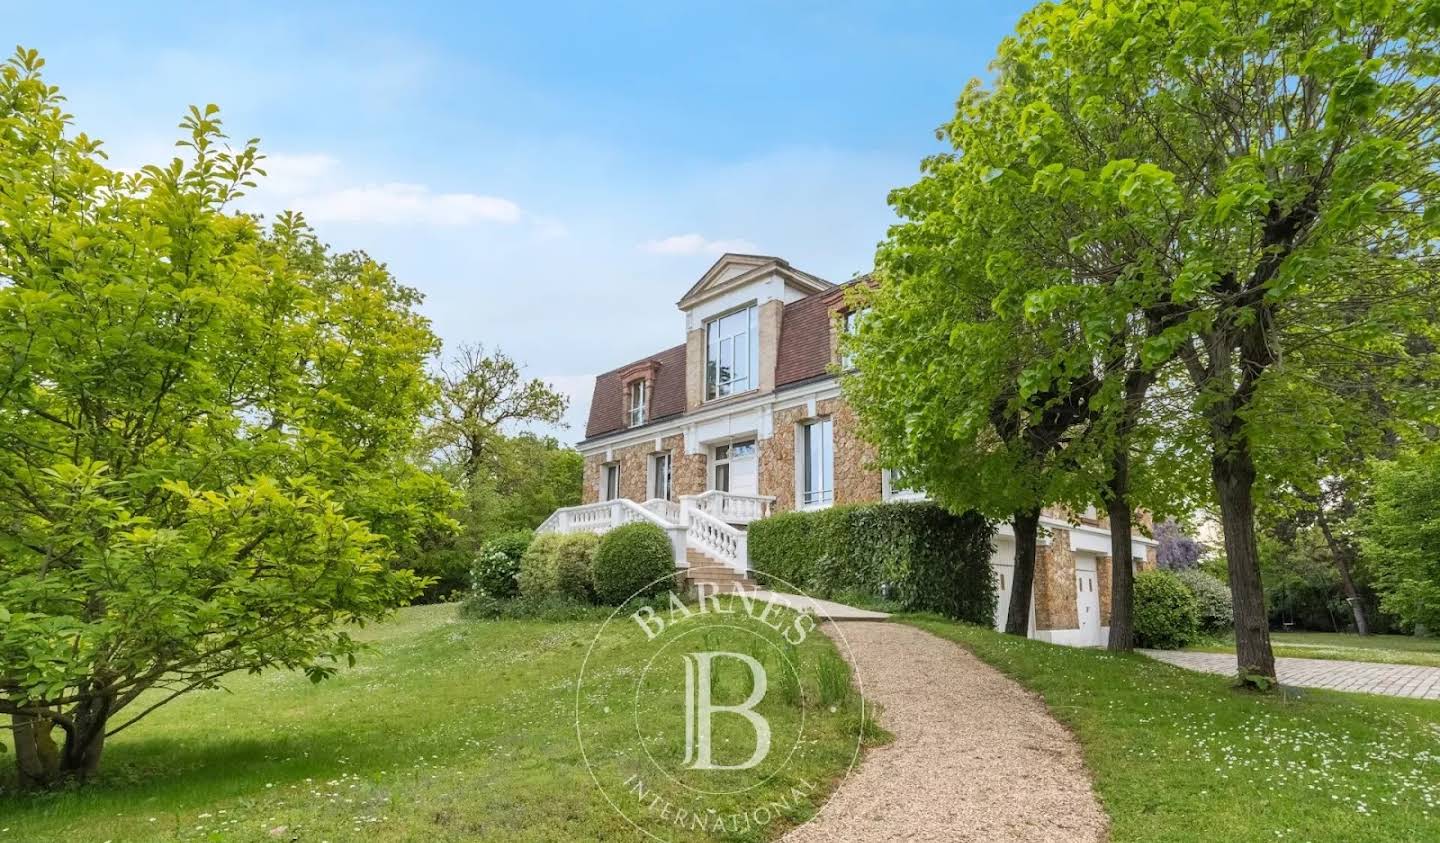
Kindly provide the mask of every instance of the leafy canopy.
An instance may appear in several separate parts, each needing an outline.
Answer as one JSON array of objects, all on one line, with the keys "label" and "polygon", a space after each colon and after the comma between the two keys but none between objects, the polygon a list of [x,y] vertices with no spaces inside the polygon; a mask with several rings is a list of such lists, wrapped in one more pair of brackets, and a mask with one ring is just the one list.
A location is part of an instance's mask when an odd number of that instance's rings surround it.
[{"label": "leafy canopy", "polygon": [[436,394],[424,367],[439,343],[416,309],[421,297],[363,254],[330,254],[296,214],[282,214],[271,227],[225,209],[264,173],[255,140],[233,150],[225,145],[217,107],[193,108],[183,121],[182,157],[129,174],[106,168],[100,143],[72,130],[60,94],[41,78],[39,56],[22,50],[0,70],[0,711],[32,714],[62,726],[73,737],[120,711],[151,687],[178,693],[211,685],[228,670],[302,667],[318,680],[357,651],[344,624],[379,617],[417,593],[422,582],[396,564],[426,531],[442,529],[449,488],[410,463],[420,418]]}]

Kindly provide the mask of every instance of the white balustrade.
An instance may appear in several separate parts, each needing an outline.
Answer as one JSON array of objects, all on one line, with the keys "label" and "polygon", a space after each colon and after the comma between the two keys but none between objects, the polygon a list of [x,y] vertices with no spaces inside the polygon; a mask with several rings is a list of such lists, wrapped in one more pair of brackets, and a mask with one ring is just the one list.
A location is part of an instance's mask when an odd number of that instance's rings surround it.
[{"label": "white balustrade", "polygon": [[752,521],[770,516],[775,498],[768,496],[741,495],[717,490],[712,490],[698,495],[682,497],[682,502],[688,502],[696,508],[724,522],[734,524],[747,524]]},{"label": "white balustrade", "polygon": [[746,532],[732,525],[747,523],[770,515],[774,498],[740,495],[712,491],[700,495],[683,497],[677,502],[656,498],[638,504],[626,498],[558,509],[537,528],[537,534],[590,532],[600,534],[622,525],[639,521],[653,523],[665,530],[671,542],[677,567],[688,566],[687,549],[693,547],[742,574],[748,571],[748,545]]}]

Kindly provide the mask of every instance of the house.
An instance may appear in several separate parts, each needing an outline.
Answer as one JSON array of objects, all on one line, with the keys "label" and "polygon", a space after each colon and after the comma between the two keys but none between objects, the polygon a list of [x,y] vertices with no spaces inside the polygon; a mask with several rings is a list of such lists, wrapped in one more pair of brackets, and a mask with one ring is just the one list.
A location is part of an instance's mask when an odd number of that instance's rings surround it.
[{"label": "house", "polygon": [[[839,389],[837,337],[855,317],[846,309],[845,289],[772,256],[725,254],[677,302],[685,321],[684,343],[597,375],[584,440],[577,445],[584,457],[583,505],[558,511],[541,527],[541,531],[603,531],[628,521],[651,520],[670,534],[678,566],[724,572],[715,581],[742,580],[749,572],[746,525],[774,513],[847,504],[923,498],[877,465],[873,449],[858,436],[856,416]],[[1073,518],[1047,511],[1041,523],[1049,531],[1036,568],[1031,636],[1058,643],[1093,644],[1103,643],[1109,614],[1110,538],[1104,521],[1092,511]],[[996,626],[1003,627],[1013,564],[1013,531],[1000,528],[993,564],[1000,592]],[[1154,541],[1138,536],[1132,548],[1138,560],[1153,559]]]}]

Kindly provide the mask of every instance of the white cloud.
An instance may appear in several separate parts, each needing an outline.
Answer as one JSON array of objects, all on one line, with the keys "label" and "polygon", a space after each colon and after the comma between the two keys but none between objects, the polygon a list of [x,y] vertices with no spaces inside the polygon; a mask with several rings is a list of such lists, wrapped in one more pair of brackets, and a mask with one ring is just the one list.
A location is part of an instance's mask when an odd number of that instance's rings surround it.
[{"label": "white cloud", "polygon": [[405,183],[388,183],[348,188],[294,197],[287,204],[302,211],[311,222],[333,222],[399,224],[426,224],[444,226],[465,226],[481,223],[515,223],[521,219],[521,210],[515,202],[503,198],[470,193],[435,193],[425,185]]},{"label": "white cloud", "polygon": [[332,178],[338,171],[340,163],[336,158],[323,154],[269,154],[258,165],[268,174],[259,181],[259,188],[271,192],[287,195],[316,190]]},{"label": "white cloud", "polygon": [[683,255],[720,254],[727,252],[754,252],[758,250],[754,244],[744,239],[709,240],[697,233],[688,233],[645,242],[640,248],[648,253],[666,255]]}]

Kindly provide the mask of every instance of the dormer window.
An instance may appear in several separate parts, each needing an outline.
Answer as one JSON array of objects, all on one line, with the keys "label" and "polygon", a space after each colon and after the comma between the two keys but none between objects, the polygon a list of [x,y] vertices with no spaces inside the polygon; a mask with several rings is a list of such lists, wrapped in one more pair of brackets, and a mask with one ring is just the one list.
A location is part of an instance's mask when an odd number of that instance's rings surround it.
[{"label": "dormer window", "polygon": [[629,385],[627,405],[628,409],[628,423],[631,428],[645,424],[646,419],[646,412],[648,396],[648,381],[640,378]]},{"label": "dormer window", "polygon": [[706,322],[706,400],[714,399],[748,391],[758,387],[759,342],[756,306],[752,305]]}]

